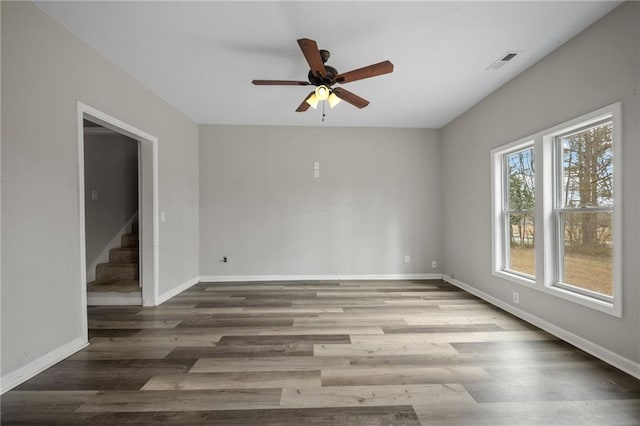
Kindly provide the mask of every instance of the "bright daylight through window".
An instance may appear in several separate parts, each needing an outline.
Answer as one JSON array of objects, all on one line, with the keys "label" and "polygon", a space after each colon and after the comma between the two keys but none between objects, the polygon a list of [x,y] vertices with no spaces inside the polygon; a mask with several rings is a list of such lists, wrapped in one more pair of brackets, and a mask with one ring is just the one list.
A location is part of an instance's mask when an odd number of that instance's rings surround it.
[{"label": "bright daylight through window", "polygon": [[571,290],[590,293],[594,296],[613,296],[613,158],[612,121],[610,116],[600,121],[555,137],[555,144],[557,163],[555,186],[556,207],[554,211],[557,233],[557,265],[556,276],[557,285],[570,285]]},{"label": "bright daylight through window", "polygon": [[503,241],[503,270],[526,275],[533,277],[535,272],[534,233],[535,226],[534,217],[535,186],[534,175],[534,158],[533,145],[531,147],[504,154],[502,158],[503,164],[504,201],[503,224],[505,231]]},{"label": "bright daylight through window", "polygon": [[492,150],[493,273],[497,276],[617,316],[621,316],[621,216],[619,208],[620,184],[620,104],[617,103]]}]

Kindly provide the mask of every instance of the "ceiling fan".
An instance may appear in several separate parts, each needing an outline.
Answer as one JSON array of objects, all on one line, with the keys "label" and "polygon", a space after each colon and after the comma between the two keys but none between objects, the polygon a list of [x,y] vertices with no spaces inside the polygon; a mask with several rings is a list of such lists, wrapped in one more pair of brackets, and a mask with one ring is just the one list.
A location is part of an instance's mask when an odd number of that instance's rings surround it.
[{"label": "ceiling fan", "polygon": [[310,68],[307,81],[273,80],[252,80],[253,85],[316,86],[315,90],[311,92],[297,108],[296,112],[305,112],[310,106],[316,108],[319,101],[327,100],[332,108],[338,103],[343,100],[361,109],[368,105],[369,101],[341,87],[331,87],[337,84],[344,84],[354,81],[391,73],[394,68],[393,64],[388,60],[344,73],[340,73],[333,67],[325,64],[330,56],[330,52],[326,50],[319,50],[315,41],[310,39],[302,38],[297,41]]}]

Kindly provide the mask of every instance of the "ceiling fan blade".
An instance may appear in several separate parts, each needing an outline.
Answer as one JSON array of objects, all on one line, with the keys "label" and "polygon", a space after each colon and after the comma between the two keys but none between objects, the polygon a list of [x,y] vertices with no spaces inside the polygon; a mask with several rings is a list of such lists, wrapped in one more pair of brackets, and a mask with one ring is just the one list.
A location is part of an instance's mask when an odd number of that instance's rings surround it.
[{"label": "ceiling fan blade", "polygon": [[369,104],[369,101],[356,95],[353,93],[343,88],[340,87],[332,89],[336,96],[345,101],[361,109],[365,107]]},{"label": "ceiling fan blade", "polygon": [[299,86],[303,86],[310,85],[310,82],[300,81],[278,80],[252,80],[253,85],[284,85]]},{"label": "ceiling fan blade", "polygon": [[304,38],[302,39],[298,39],[297,41],[308,64],[313,75],[320,76],[324,78],[326,77],[326,72],[325,67],[316,42],[313,40]]},{"label": "ceiling fan blade", "polygon": [[393,72],[394,66],[389,60],[354,70],[341,74],[336,77],[336,82],[341,84],[377,76]]},{"label": "ceiling fan blade", "polygon": [[309,109],[310,105],[306,102],[315,92],[313,91],[308,94],[308,95],[304,100],[299,106],[296,110],[296,112],[304,112]]}]

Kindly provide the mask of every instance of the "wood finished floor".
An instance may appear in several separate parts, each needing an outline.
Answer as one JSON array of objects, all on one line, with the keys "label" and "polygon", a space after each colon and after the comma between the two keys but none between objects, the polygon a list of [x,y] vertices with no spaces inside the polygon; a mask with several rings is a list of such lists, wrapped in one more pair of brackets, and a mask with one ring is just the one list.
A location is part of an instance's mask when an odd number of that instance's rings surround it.
[{"label": "wood finished floor", "polygon": [[156,308],[126,307],[93,307],[89,309],[90,346],[1,396],[2,424],[172,424],[375,425],[462,424],[511,425],[640,424],[640,381],[442,281],[371,281],[357,282],[218,283],[197,285]]}]

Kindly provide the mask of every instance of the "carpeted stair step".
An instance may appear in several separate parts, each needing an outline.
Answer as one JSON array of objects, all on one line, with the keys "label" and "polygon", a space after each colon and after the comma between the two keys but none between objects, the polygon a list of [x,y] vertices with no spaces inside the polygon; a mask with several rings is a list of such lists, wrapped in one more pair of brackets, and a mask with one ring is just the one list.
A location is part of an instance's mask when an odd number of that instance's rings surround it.
[{"label": "carpeted stair step", "polygon": [[121,247],[124,248],[138,248],[139,241],[138,240],[138,234],[126,234],[121,236]]},{"label": "carpeted stair step", "polygon": [[139,252],[139,248],[114,248],[109,251],[109,263],[138,263]]},{"label": "carpeted stair step", "polygon": [[130,280],[108,279],[109,280],[93,281],[88,283],[88,292],[96,292],[100,293],[111,292],[121,292],[125,293],[136,292],[140,292],[139,281],[134,280]]},{"label": "carpeted stair step", "polygon": [[96,266],[96,280],[98,281],[111,279],[132,280],[139,280],[139,268],[137,263],[101,263]]}]

